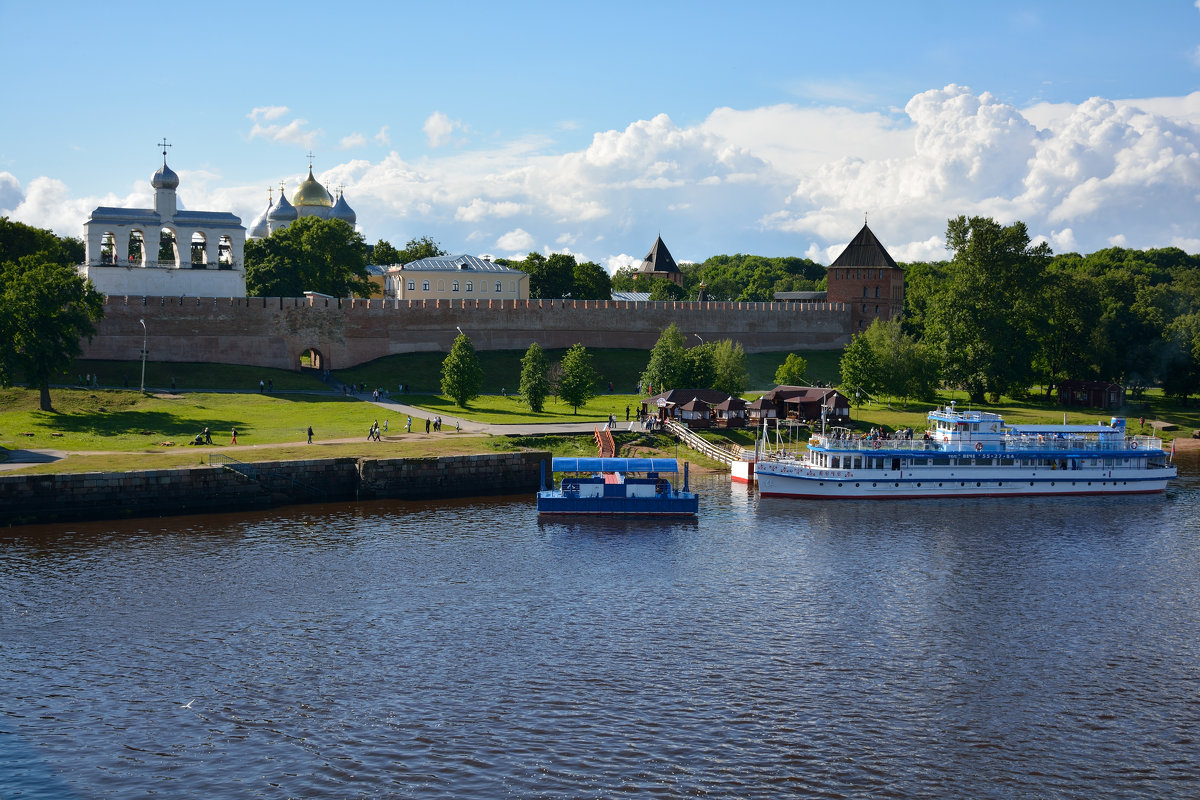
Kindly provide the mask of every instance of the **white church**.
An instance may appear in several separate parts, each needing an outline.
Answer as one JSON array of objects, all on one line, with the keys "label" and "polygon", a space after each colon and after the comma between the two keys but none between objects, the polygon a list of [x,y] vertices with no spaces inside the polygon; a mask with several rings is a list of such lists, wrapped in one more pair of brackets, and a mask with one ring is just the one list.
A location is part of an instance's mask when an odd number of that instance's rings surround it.
[{"label": "white church", "polygon": [[166,163],[166,145],[163,141],[163,166],[152,175],[151,183],[155,196],[154,209],[99,207],[93,210],[84,225],[86,257],[79,269],[84,278],[90,279],[98,291],[107,295],[241,297],[246,295],[243,256],[245,229],[233,213],[180,210],[176,199],[179,177]]},{"label": "white church", "polygon": [[[178,175],[165,163],[167,142],[163,141],[163,165],[152,175],[151,184],[155,194],[154,209],[99,207],[93,210],[84,225],[86,258],[77,270],[103,294],[117,296],[245,297],[244,245],[248,234],[239,217],[231,213],[179,210],[177,201]],[[281,185],[279,201],[268,206],[251,225],[248,238],[264,238],[303,216],[341,219],[355,227],[356,215],[339,191],[337,201],[313,176],[310,162],[308,178],[301,184],[289,204]]]}]

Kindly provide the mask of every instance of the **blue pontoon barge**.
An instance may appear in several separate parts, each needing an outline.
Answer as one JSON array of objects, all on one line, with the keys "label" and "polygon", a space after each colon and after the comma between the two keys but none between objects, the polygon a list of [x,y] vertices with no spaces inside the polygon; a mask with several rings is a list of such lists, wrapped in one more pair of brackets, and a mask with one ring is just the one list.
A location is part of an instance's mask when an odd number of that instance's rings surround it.
[{"label": "blue pontoon barge", "polygon": [[538,492],[537,506],[539,514],[686,516],[695,516],[698,510],[698,495],[688,490],[688,464],[684,464],[682,490],[676,490],[663,474],[679,473],[678,461],[670,458],[621,458],[588,457],[584,458],[553,458],[551,472],[564,474],[557,488],[547,481],[544,461],[542,465],[542,490]]}]

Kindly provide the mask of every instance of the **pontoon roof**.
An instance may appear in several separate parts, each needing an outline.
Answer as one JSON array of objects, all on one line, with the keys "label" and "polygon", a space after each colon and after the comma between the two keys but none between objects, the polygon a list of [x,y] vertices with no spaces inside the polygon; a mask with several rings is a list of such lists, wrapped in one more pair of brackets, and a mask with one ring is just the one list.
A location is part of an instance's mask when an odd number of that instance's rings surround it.
[{"label": "pontoon roof", "polygon": [[670,458],[613,458],[585,457],[581,458],[555,457],[552,463],[553,472],[605,472],[638,473],[652,472],[661,473],[671,473],[679,471],[677,460]]}]

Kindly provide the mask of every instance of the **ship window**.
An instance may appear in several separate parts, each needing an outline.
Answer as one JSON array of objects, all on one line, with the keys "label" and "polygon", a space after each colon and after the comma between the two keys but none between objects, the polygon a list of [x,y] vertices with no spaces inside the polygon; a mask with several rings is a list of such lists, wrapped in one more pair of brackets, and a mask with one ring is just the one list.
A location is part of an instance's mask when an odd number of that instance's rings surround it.
[{"label": "ship window", "polygon": [[940,457],[934,457],[932,460],[932,464],[935,466],[947,466],[951,463],[949,457],[942,456]]},{"label": "ship window", "polygon": [[841,456],[832,456],[832,469],[841,469]]},{"label": "ship window", "polygon": [[1012,466],[1014,463],[1014,459],[1008,458],[1004,458],[1000,459],[1000,466]]},{"label": "ship window", "polygon": [[853,459],[853,468],[858,469],[862,468],[862,458],[859,456],[855,456]]}]

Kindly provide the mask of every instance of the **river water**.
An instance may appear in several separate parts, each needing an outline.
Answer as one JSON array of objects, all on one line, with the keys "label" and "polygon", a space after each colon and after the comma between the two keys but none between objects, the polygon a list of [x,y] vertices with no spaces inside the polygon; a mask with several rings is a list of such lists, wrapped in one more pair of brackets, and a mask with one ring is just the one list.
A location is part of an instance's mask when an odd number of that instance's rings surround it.
[{"label": "river water", "polygon": [[766,500],[720,476],[702,477],[699,521],[538,521],[530,496],[455,502],[303,506],[266,512],[0,530],[0,798],[607,798],[611,797],[1174,798],[1200,796],[1200,482],[1194,462],[1165,495],[1120,498],[1004,499],[887,503]]}]

